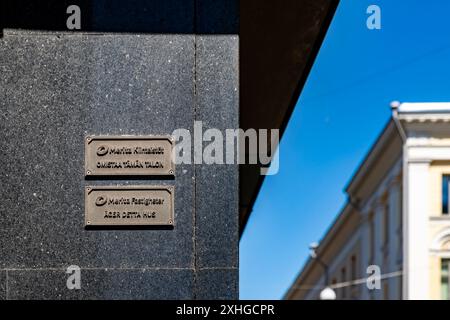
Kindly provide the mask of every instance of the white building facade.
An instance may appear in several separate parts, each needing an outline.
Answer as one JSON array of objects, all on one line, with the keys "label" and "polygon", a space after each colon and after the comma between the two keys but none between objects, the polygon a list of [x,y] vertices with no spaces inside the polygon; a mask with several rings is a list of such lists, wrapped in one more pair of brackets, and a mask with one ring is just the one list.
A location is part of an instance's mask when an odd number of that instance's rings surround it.
[{"label": "white building facade", "polygon": [[[335,290],[338,299],[450,299],[449,273],[450,259],[450,103],[392,103],[392,118],[346,188],[348,199],[347,203],[322,240],[316,250],[317,257],[308,261],[286,295],[286,299],[317,299],[323,289],[328,286]],[[373,270],[368,266],[376,266],[381,272],[380,286],[373,288],[367,285]]]}]

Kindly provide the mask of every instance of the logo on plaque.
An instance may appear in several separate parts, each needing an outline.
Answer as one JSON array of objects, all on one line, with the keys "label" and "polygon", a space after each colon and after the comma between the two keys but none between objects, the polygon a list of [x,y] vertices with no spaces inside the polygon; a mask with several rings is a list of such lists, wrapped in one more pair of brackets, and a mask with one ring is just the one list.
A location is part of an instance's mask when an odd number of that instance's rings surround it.
[{"label": "logo on plaque", "polygon": [[85,190],[85,224],[87,227],[92,226],[173,226],[174,222],[174,186],[88,186]]},{"label": "logo on plaque", "polygon": [[87,177],[92,176],[147,176],[174,175],[175,167],[172,161],[172,153],[174,142],[171,136],[88,136],[85,140],[85,174]]}]

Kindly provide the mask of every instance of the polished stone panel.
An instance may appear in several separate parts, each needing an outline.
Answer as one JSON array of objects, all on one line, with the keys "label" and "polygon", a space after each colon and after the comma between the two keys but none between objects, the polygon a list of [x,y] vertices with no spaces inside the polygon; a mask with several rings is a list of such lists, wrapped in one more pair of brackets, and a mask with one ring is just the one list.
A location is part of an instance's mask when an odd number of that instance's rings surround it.
[{"label": "polished stone panel", "polygon": [[9,272],[9,292],[8,299],[105,299],[131,299],[135,300],[148,299],[192,299],[194,272],[188,269],[163,269],[155,270],[149,269],[121,270],[102,269],[98,270],[81,270],[80,289],[68,290],[67,281],[70,275],[63,270],[21,270]]},{"label": "polished stone panel", "polygon": [[[196,189],[197,195],[207,195],[196,197],[196,229],[198,253],[197,258],[197,267],[238,267],[238,217],[236,213],[238,209],[238,164],[220,164],[196,166],[196,174],[197,180]],[[238,36],[197,36],[197,120],[203,121],[203,129],[214,128],[220,129],[224,133],[226,129],[235,129],[239,128],[238,107],[239,94],[238,63]]]},{"label": "polished stone panel", "polygon": [[196,298],[202,300],[221,300],[238,299],[238,269],[202,269],[197,272],[196,287]]},{"label": "polished stone panel", "polygon": [[[191,268],[194,262],[193,239],[193,196],[194,192],[193,169],[186,165],[177,166],[176,180],[100,180],[84,181],[84,137],[89,134],[106,135],[131,135],[170,134],[177,128],[191,128],[193,121],[193,100],[194,37],[170,35],[53,35],[24,32],[6,33],[0,41],[0,93],[2,104],[0,133],[3,155],[0,161],[5,173],[0,176],[0,190],[4,198],[0,205],[2,227],[0,237],[5,245],[0,247],[0,268],[59,268],[74,264],[84,268],[176,267]],[[84,229],[84,185],[150,184],[157,185],[174,185],[177,191],[175,218],[177,225],[171,230],[88,230]]]}]

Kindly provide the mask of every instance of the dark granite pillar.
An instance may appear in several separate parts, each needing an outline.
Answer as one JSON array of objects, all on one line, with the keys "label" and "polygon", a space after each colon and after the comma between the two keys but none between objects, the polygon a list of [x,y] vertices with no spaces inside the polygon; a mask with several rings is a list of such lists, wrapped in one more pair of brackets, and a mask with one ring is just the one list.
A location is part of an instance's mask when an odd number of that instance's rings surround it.
[{"label": "dark granite pillar", "polygon": [[[1,159],[0,192],[3,198],[0,205],[0,299],[226,299],[238,297],[238,169],[236,165],[177,165],[174,180],[84,180],[84,138],[87,134],[106,135],[165,135],[179,128],[193,129],[194,121],[203,121],[204,128],[237,128],[239,121],[237,2],[164,0],[112,1],[79,2],[86,22],[81,31],[69,32],[65,29],[65,1],[32,2],[22,7],[21,1],[8,1],[7,9],[3,13],[3,35],[0,39],[0,113]],[[175,184],[175,227],[171,230],[85,230],[84,225],[84,186],[88,185]],[[68,290],[66,268],[74,264],[81,268],[81,289]]]}]

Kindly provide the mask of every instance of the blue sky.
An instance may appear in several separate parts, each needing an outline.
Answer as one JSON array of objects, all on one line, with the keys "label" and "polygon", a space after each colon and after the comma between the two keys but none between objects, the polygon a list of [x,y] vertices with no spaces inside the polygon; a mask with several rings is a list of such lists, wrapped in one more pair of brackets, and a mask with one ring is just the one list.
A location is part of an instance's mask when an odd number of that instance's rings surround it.
[{"label": "blue sky", "polygon": [[[343,189],[389,119],[390,113],[389,103],[394,100],[409,102],[450,101],[450,0],[388,0],[384,1],[342,0],[280,144],[280,172],[274,176],[268,176],[265,180],[240,243],[240,299],[280,299],[295,278],[308,257],[308,245],[321,238],[344,204],[346,199]],[[368,30],[366,26],[366,8],[372,4],[380,5],[382,24],[381,30]]]}]

